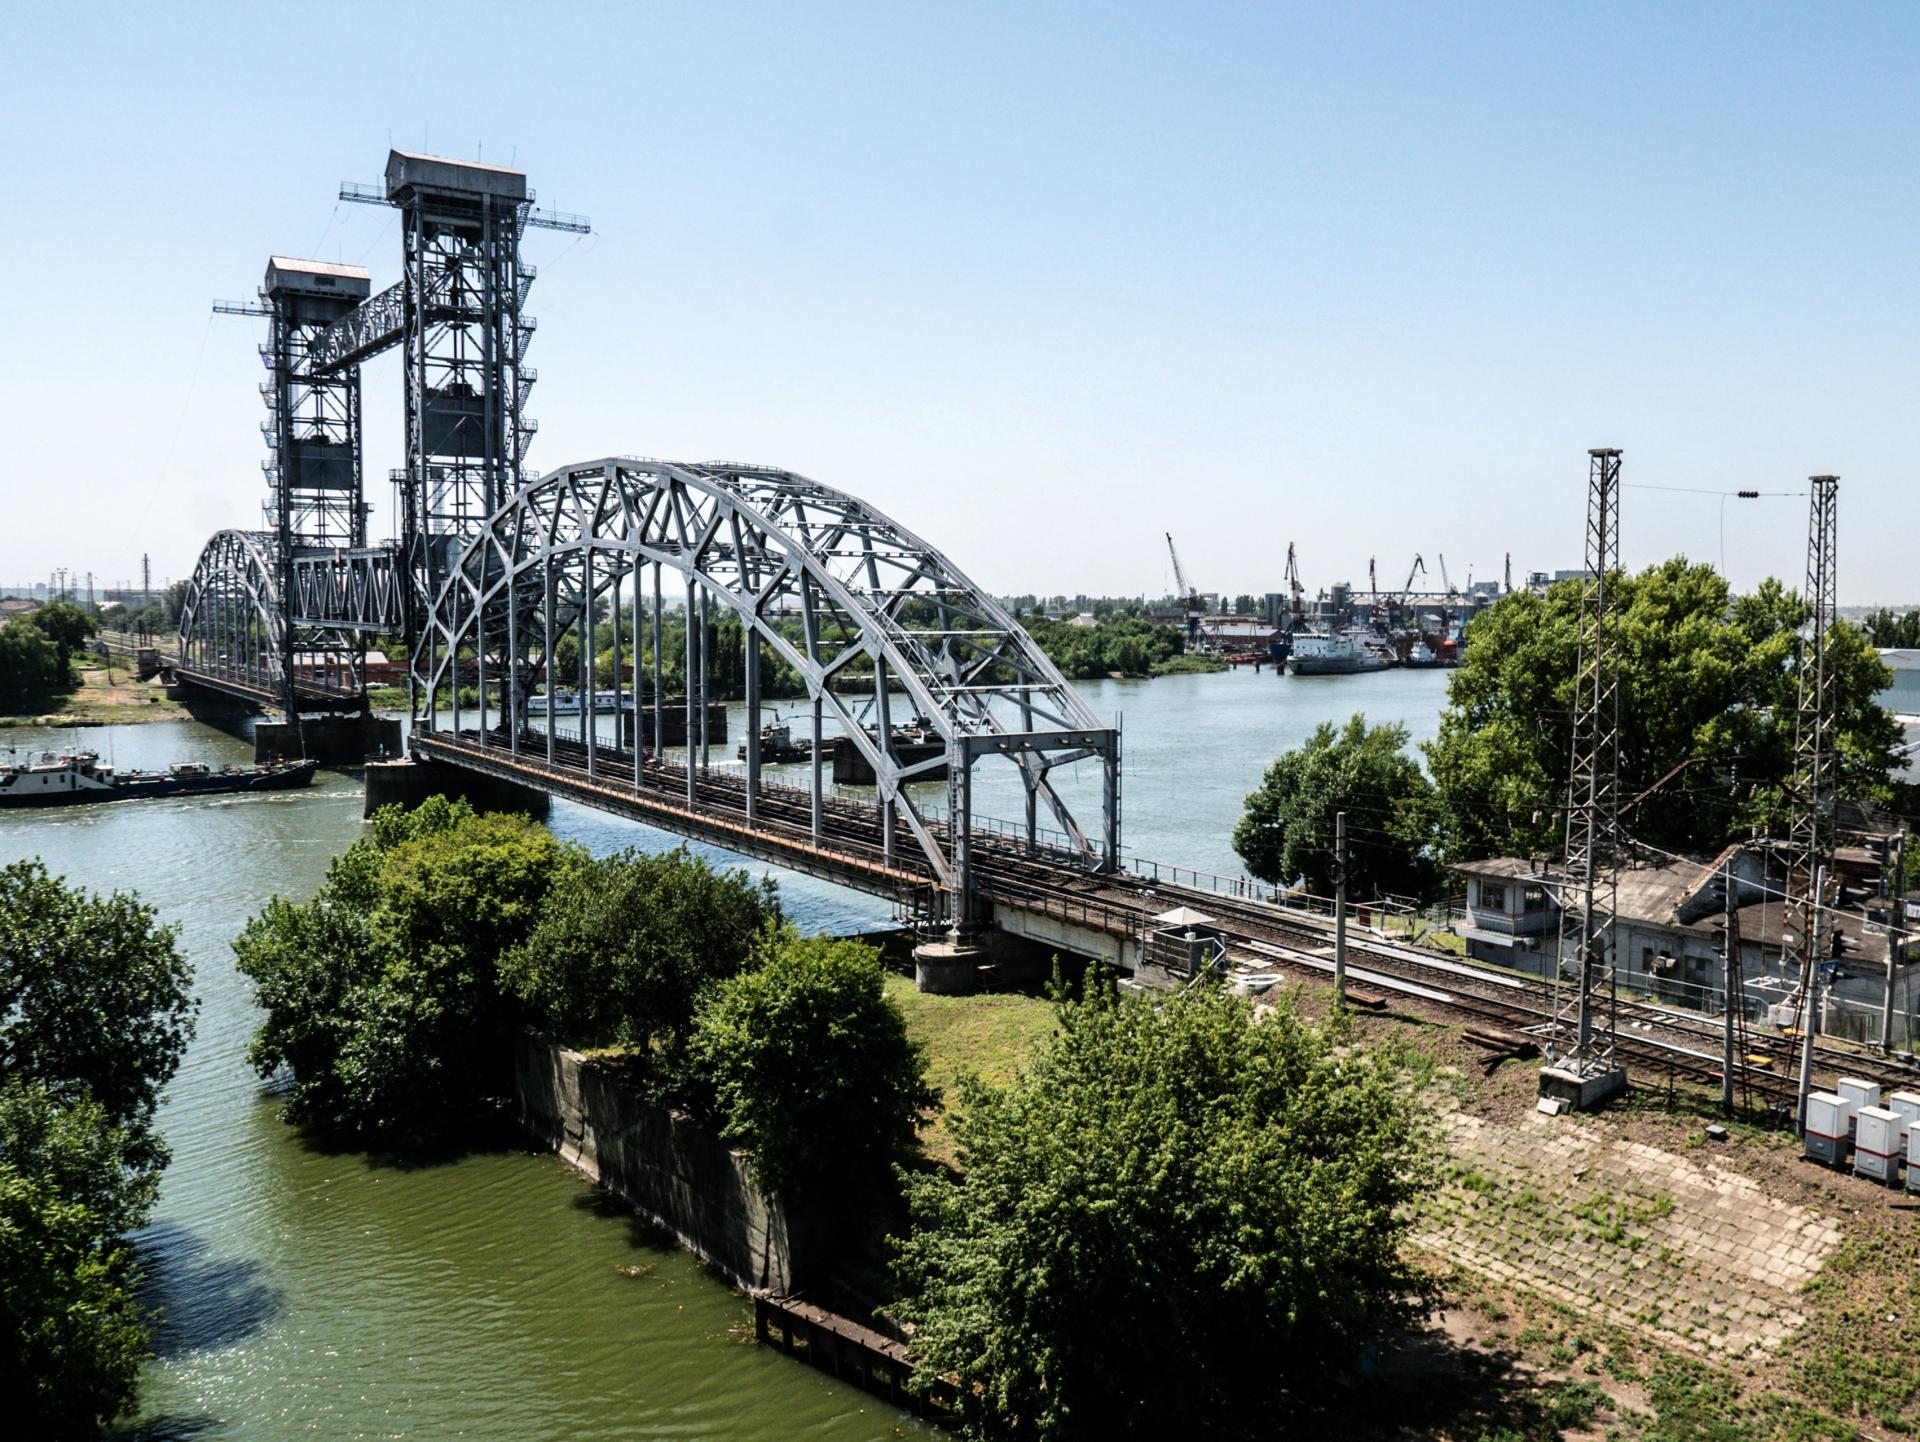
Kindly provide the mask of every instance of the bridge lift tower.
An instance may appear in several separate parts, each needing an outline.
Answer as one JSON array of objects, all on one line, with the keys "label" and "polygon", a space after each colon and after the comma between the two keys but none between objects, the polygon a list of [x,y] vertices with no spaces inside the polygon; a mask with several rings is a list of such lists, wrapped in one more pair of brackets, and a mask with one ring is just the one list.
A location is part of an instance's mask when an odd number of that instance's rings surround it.
[{"label": "bridge lift tower", "polygon": [[[537,211],[523,171],[396,150],[390,153],[383,186],[342,184],[340,199],[399,208],[404,260],[403,280],[339,319],[322,343],[322,371],[339,374],[398,344],[405,348],[406,467],[393,477],[399,489],[400,569],[414,581],[398,587],[410,652],[409,681],[415,711],[427,703],[424,688],[449,638],[433,634],[432,617],[446,613],[439,600],[453,582],[459,554],[522,484],[524,461],[537,425],[525,412],[536,374],[524,361],[536,324],[523,308],[536,271],[519,256],[522,233],[530,226],[587,234],[592,227],[587,218]],[[483,591],[489,576],[466,578]]]},{"label": "bridge lift tower", "polygon": [[260,463],[269,487],[263,510],[267,528],[260,551],[273,569],[278,631],[276,688],[289,718],[313,707],[319,694],[332,693],[347,705],[364,706],[364,639],[349,633],[300,625],[293,572],[298,555],[366,546],[360,377],[357,370],[323,371],[317,347],[332,327],[369,296],[368,272],[362,267],[275,255],[269,261],[257,301],[215,301],[215,313],[266,316],[270,337],[258,349],[269,378],[258,388],[269,415],[260,425],[270,454]]}]

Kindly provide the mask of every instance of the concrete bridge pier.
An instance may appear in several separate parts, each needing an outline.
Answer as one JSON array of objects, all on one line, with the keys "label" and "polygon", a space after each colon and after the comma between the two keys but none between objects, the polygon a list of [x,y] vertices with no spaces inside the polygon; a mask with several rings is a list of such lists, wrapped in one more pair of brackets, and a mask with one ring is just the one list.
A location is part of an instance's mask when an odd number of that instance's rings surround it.
[{"label": "concrete bridge pier", "polygon": [[371,758],[400,755],[402,748],[401,724],[398,719],[366,715],[302,717],[292,721],[260,719],[254,729],[256,763],[307,757],[327,766],[358,766]]},{"label": "concrete bridge pier", "polygon": [[968,995],[977,988],[979,968],[991,955],[987,934],[983,933],[964,940],[947,939],[920,943],[913,950],[916,989],[921,993],[937,995]]},{"label": "concrete bridge pier", "polygon": [[518,812],[542,819],[550,812],[550,797],[546,792],[503,779],[440,762],[401,757],[367,762],[364,813],[368,817],[383,806],[395,804],[412,809],[433,795],[466,799],[478,812]]}]

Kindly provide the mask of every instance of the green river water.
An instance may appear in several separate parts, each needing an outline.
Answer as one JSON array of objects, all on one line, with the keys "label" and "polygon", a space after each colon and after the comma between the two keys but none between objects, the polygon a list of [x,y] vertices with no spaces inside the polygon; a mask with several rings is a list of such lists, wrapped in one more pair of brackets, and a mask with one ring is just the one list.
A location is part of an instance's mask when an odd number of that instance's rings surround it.
[{"label": "green river water", "polygon": [[[739,1338],[751,1309],[687,1256],[659,1243],[554,1158],[511,1143],[438,1162],[402,1165],[314,1148],[280,1120],[278,1102],[242,1059],[256,1016],[227,944],[269,895],[307,896],[362,827],[359,778],[325,771],[309,792],[0,813],[0,862],[38,854],[52,871],[93,889],[133,889],[177,926],[196,971],[199,1030],[160,1118],[174,1154],[153,1224],[140,1236],[150,1298],[166,1315],[132,1435],[148,1439],[569,1438],[867,1439],[927,1435],[918,1423],[875,1399]],[[1087,686],[1095,711],[1124,718],[1126,843],[1139,855],[1210,871],[1237,872],[1227,834],[1264,765],[1317,724],[1358,710],[1405,722],[1417,741],[1436,730],[1444,673],[1400,672],[1303,680],[1249,672]],[[250,760],[251,745],[195,722],[63,732],[6,731],[0,743],[24,749],[82,742],[122,766]],[[847,932],[888,925],[885,903],[776,872],[788,911],[804,929]],[[676,845],[665,834],[559,802],[550,827],[597,852]],[[984,816],[1016,817],[1018,785],[981,772],[975,808]],[[1098,816],[1097,780],[1069,790],[1077,815]]]}]

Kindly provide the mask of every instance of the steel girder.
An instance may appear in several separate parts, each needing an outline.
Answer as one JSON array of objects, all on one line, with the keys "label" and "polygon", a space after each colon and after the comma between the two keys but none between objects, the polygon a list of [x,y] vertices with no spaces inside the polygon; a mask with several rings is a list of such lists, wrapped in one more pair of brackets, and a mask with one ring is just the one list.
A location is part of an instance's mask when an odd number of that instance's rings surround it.
[{"label": "steel girder", "polygon": [[[905,821],[942,885],[963,895],[968,889],[971,766],[978,755],[1001,755],[1017,766],[1025,787],[1030,834],[1036,802],[1044,802],[1091,867],[1112,869],[1119,850],[1119,741],[1012,617],[936,548],[857,498],[784,470],[722,462],[695,465],[619,456],[561,468],[525,486],[467,543],[424,604],[416,724],[431,727],[446,696],[454,699],[457,728],[459,667],[479,664],[482,737],[487,735],[488,676],[506,678],[503,719],[516,743],[525,722],[525,689],[542,666],[531,655],[565,627],[617,611],[599,598],[610,589],[640,601],[644,567],[679,574],[689,599],[701,592],[739,616],[751,645],[769,648],[801,677],[818,713],[832,718],[875,773],[881,806]],[[1097,757],[1105,770],[1101,835],[1091,841],[1048,778],[1053,767]],[[901,692],[910,710],[945,741],[945,755],[903,765],[887,742]],[[951,824],[944,846],[905,788],[946,767]]]},{"label": "steel girder", "polygon": [[394,546],[388,545],[368,548],[296,551],[292,558],[292,621],[297,626],[328,630],[395,634],[404,626],[402,585]]}]

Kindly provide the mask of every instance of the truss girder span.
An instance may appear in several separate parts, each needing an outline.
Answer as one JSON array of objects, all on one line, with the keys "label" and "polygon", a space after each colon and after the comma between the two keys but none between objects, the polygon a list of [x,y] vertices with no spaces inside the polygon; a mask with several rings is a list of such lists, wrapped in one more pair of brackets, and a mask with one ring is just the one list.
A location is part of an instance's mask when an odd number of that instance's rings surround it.
[{"label": "truss girder span", "polygon": [[292,616],[295,626],[362,633],[399,634],[404,626],[402,579],[393,545],[353,550],[330,550],[294,554],[291,565],[293,583]]},{"label": "truss girder span", "polygon": [[263,705],[285,706],[290,695],[296,707],[334,710],[363,705],[364,689],[350,654],[301,622],[290,623],[281,590],[279,540],[273,532],[227,530],[217,533],[204,548],[188,586],[181,613],[179,674],[188,679]]},{"label": "truss girder span", "polygon": [[[484,743],[519,747],[540,715],[528,694],[567,631],[586,638],[611,621],[617,648],[639,641],[648,607],[676,601],[690,617],[730,613],[739,619],[747,657],[749,788],[757,785],[758,663],[769,652],[799,676],[823,732],[854,748],[873,773],[888,846],[899,823],[917,844],[939,885],[954,897],[956,925],[966,921],[973,766],[983,758],[1015,767],[1024,789],[1029,836],[1043,806],[1092,869],[1111,869],[1119,849],[1119,735],[1103,724],[1013,618],[932,545],[853,496],[784,470],[728,463],[688,464],[620,457],[563,467],[520,489],[461,550],[424,603],[422,720],[463,730],[475,718]],[[1103,770],[1099,826],[1083,828],[1052,781],[1054,769],[1089,759]],[[939,740],[938,754],[901,759],[891,738],[909,723]],[[704,702],[706,659],[688,641],[688,715]],[[909,789],[944,772],[947,827]],[[547,723],[557,685],[594,689],[582,645],[579,677],[549,677]]]}]

